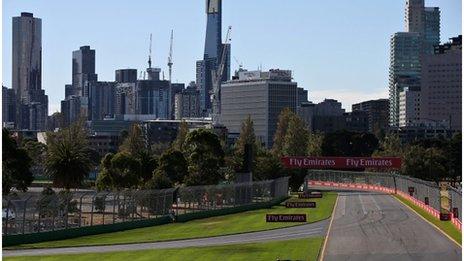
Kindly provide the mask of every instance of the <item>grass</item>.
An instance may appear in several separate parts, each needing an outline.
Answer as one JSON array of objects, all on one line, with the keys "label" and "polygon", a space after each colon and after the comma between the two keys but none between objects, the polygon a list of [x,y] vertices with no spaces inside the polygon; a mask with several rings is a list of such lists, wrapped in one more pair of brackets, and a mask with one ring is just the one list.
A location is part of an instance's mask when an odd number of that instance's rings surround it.
[{"label": "grass", "polygon": [[[306,209],[286,208],[282,205],[275,206],[270,209],[263,209],[228,215],[195,220],[183,223],[176,223],[150,227],[129,230],[118,232],[87,236],[63,240],[21,245],[7,248],[5,249],[30,248],[42,248],[99,245],[151,242],[183,239],[207,237],[234,234],[247,232],[260,231],[297,225],[302,223],[283,222],[281,223],[266,223],[265,218],[265,214],[306,213],[308,223],[319,221],[330,217],[337,195],[336,193],[326,192],[322,198],[308,199],[307,201],[315,201],[317,208]],[[291,198],[292,201],[300,201],[300,199],[295,198]]]},{"label": "grass", "polygon": [[415,205],[411,202],[404,198],[398,195],[395,195],[399,200],[407,205],[413,209],[423,217],[427,220],[432,223],[460,244],[462,245],[462,235],[460,231],[453,225],[451,221],[442,221],[433,216],[421,208]]},{"label": "grass", "polygon": [[16,257],[4,258],[4,260],[27,261],[33,260],[49,261],[73,259],[73,261],[92,260],[130,260],[134,261],[147,260],[244,260],[316,260],[323,241],[323,237],[312,238],[261,243],[252,243],[220,246],[204,247],[193,247],[178,249],[170,249],[148,250],[119,252],[97,253],[66,255],[40,256],[28,257]]}]

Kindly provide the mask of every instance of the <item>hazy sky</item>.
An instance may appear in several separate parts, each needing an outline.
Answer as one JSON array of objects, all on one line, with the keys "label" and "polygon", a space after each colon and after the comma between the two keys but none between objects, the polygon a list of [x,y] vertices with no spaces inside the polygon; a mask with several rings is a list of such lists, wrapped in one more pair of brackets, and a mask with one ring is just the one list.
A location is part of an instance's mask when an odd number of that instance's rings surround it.
[{"label": "hazy sky", "polygon": [[[238,68],[237,60],[250,70],[257,69],[260,65],[266,70],[271,68],[292,69],[295,82],[309,91],[309,99],[317,103],[325,98],[334,98],[341,101],[344,108],[351,110],[351,104],[368,99],[387,97],[389,53],[389,37],[395,32],[404,30],[404,10],[405,0],[331,0],[318,1],[298,0],[285,1],[279,0],[223,0],[223,38],[228,25],[232,26],[232,61],[232,70]],[[153,32],[153,47],[154,65],[167,71],[170,30],[174,29],[173,80],[187,83],[195,79],[195,61],[202,58],[203,53],[206,18],[204,0],[124,0],[82,0],[78,1],[48,0],[3,0],[2,35],[3,85],[11,87],[12,17],[19,16],[21,12],[31,12],[42,20],[43,87],[49,97],[49,110],[50,114],[60,109],[60,102],[64,97],[64,85],[71,82],[71,67],[72,51],[83,45],[89,45],[96,50],[96,72],[100,81],[113,81],[115,69],[128,68],[145,69],[147,65],[149,34]],[[461,0],[426,0],[426,6],[439,6],[441,10],[441,42],[461,33]]]}]

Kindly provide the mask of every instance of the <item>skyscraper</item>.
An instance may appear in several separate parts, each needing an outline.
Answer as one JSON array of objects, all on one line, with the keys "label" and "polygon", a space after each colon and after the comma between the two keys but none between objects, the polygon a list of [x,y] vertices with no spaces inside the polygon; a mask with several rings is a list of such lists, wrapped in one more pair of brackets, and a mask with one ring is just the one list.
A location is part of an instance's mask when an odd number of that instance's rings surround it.
[{"label": "skyscraper", "polygon": [[201,109],[206,116],[211,110],[212,106],[210,96],[213,86],[212,71],[217,70],[223,51],[228,49],[227,56],[225,60],[225,70],[222,79],[223,81],[227,81],[230,77],[230,44],[222,44],[222,0],[206,0],[206,6],[207,22],[205,42],[204,55],[203,59],[196,62],[196,83],[199,87],[200,91],[200,103]]},{"label": "skyscraper", "polygon": [[74,91],[73,95],[82,96],[88,96],[88,94],[84,87],[87,82],[93,81],[97,81],[97,74],[95,74],[95,50],[91,49],[90,50],[90,46],[82,46],[79,50],[73,51],[72,58],[72,83]]},{"label": "skyscraper", "polygon": [[427,54],[434,54],[434,46],[440,45],[440,11],[438,7],[425,7],[424,11],[425,13],[425,27],[424,44],[424,48],[423,52]]},{"label": "skyscraper", "polygon": [[41,37],[41,19],[33,17],[32,13],[22,12],[20,17],[13,17],[12,58],[12,87],[15,91],[18,104],[16,112],[16,126],[18,129],[41,130],[45,130],[46,119],[48,115],[48,97],[46,96],[41,84],[41,57],[42,52]]},{"label": "skyscraper", "polygon": [[409,90],[417,90],[416,87],[420,89],[420,77],[421,67],[420,63],[421,37],[419,33],[411,32],[400,32],[395,34],[391,37],[390,44],[390,55],[389,80],[390,118],[389,116],[390,126],[399,126],[399,94],[405,87],[409,87]]}]

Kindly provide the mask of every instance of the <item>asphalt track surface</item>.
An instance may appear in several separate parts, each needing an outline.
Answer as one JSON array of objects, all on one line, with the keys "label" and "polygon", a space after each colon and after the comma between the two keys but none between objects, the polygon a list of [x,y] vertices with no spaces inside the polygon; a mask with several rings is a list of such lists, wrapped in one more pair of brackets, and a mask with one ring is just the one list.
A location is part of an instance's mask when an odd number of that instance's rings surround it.
[{"label": "asphalt track surface", "polygon": [[374,192],[340,192],[325,251],[324,261],[341,260],[393,260],[397,261],[408,260],[441,260],[445,261],[461,260],[462,249],[435,228],[390,195]]},{"label": "asphalt track surface", "polygon": [[272,230],[224,236],[204,238],[170,241],[151,243],[142,243],[101,246],[77,247],[55,248],[34,249],[14,250],[3,250],[3,256],[22,256],[64,254],[72,254],[122,251],[145,250],[167,248],[177,248],[194,247],[236,244],[273,241],[278,240],[284,240],[313,237],[324,237],[328,231],[326,231],[329,221],[328,219],[319,222]]},{"label": "asphalt track surface", "polygon": [[[462,249],[436,229],[390,195],[374,192],[339,191],[339,197],[328,239],[324,254],[324,261],[341,260],[399,260],[440,260],[445,261],[461,260]],[[314,223],[265,231],[215,237],[161,242],[100,246],[37,249],[3,250],[3,256],[20,256],[87,253],[142,250],[168,248],[179,248],[262,242],[313,237],[326,235],[329,219]]]}]

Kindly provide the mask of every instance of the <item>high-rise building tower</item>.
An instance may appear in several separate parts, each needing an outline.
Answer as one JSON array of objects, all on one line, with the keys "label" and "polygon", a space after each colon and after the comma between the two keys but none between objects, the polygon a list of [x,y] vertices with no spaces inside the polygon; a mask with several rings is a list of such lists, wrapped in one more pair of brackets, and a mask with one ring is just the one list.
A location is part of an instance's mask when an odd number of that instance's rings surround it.
[{"label": "high-rise building tower", "polygon": [[399,93],[406,87],[408,87],[410,91],[420,89],[420,77],[421,67],[420,63],[421,37],[419,33],[409,32],[399,32],[392,35],[390,42],[390,55],[389,78],[389,89],[390,111],[390,126],[395,126],[396,128],[399,124]]},{"label": "high-rise building tower", "polygon": [[33,17],[32,13],[22,12],[20,17],[13,17],[12,58],[12,87],[16,94],[16,98],[18,105],[16,108],[16,126],[18,129],[41,130],[45,130],[46,119],[48,115],[48,98],[45,94],[44,90],[42,90],[41,79],[42,66],[41,61],[42,48],[41,41],[41,19]]},{"label": "high-rise building tower", "polygon": [[87,96],[84,86],[86,85],[86,82],[97,81],[97,74],[95,74],[95,50],[91,49],[90,50],[90,46],[82,46],[79,50],[73,51],[72,58],[72,83],[74,91],[74,95],[81,96]]},{"label": "high-rise building tower", "polygon": [[425,21],[424,4],[424,0],[406,0],[405,13],[405,31],[408,32],[415,32],[423,34],[425,33],[425,26],[424,28]]},{"label": "high-rise building tower", "polygon": [[425,7],[424,11],[425,13],[425,30],[423,52],[427,54],[434,54],[434,46],[440,45],[440,11],[438,7]]},{"label": "high-rise building tower", "polygon": [[200,105],[201,109],[205,115],[211,112],[212,105],[210,97],[213,85],[212,76],[212,71],[216,71],[220,61],[223,50],[228,49],[226,58],[225,71],[222,78],[223,82],[229,80],[230,76],[230,44],[226,45],[222,44],[222,0],[206,0],[206,6],[207,22],[204,55],[203,60],[197,61],[196,66],[196,83],[199,87],[200,91]]}]

